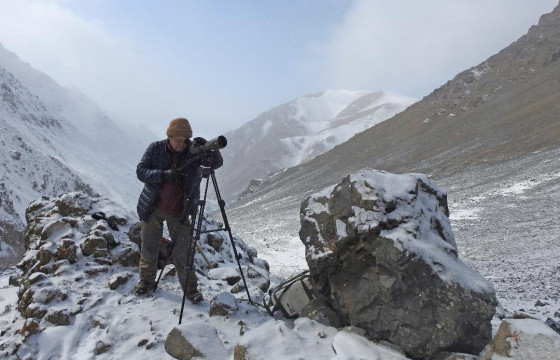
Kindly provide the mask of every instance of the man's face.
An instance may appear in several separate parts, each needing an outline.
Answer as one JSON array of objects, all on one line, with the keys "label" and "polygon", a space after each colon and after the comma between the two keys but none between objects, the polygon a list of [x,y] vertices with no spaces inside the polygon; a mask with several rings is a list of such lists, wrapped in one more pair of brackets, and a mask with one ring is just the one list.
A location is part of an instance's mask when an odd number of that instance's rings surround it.
[{"label": "man's face", "polygon": [[169,137],[170,144],[173,150],[178,152],[182,152],[186,147],[186,142],[187,138],[179,136],[171,136],[173,137]]}]

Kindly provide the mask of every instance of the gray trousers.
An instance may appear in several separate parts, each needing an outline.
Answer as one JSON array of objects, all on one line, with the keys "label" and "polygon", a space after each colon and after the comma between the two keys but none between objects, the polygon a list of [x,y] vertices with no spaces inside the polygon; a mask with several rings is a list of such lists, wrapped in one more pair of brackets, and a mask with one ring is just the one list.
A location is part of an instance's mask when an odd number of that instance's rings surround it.
[{"label": "gray trousers", "polygon": [[142,242],[141,257],[139,263],[140,279],[149,283],[155,283],[157,272],[157,266],[159,243],[163,235],[163,222],[166,221],[171,238],[175,245],[172,252],[173,258],[173,262],[183,291],[187,285],[187,293],[197,291],[197,278],[193,268],[188,275],[188,284],[186,267],[189,254],[189,246],[191,247],[190,256],[194,257],[195,250],[192,243],[190,222],[187,221],[181,225],[178,217],[168,215],[156,208],[152,213],[147,221],[142,222],[141,238]]}]

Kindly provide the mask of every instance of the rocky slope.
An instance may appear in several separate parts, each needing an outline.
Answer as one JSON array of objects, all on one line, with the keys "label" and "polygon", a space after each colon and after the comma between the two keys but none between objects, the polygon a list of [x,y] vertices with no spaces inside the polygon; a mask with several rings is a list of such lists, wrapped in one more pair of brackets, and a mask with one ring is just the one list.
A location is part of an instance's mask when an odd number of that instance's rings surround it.
[{"label": "rocky slope", "polygon": [[47,76],[19,60],[16,55],[0,46],[0,144],[5,151],[0,152],[2,167],[0,174],[0,269],[4,267],[22,255],[21,233],[24,227],[25,209],[30,201],[42,195],[56,195],[67,191],[82,190],[92,195],[100,193],[110,196],[124,204],[133,204],[140,190],[140,183],[135,180],[135,166],[141,156],[147,141],[131,137],[89,100],[78,92],[65,89]]},{"label": "rocky slope", "polygon": [[[464,260],[490,279],[497,288],[499,300],[507,302],[507,310],[528,310],[545,319],[560,313],[557,268],[548,254],[558,251],[558,226],[555,220],[559,198],[556,192],[560,183],[558,176],[560,141],[560,63],[556,55],[560,45],[560,6],[551,13],[545,15],[527,34],[487,61],[462,73],[398,115],[356,136],[310,162],[289,169],[271,178],[229,210],[232,227],[261,253],[264,258],[277,258],[283,264],[273,271],[290,273],[302,269],[305,263],[293,260],[295,255],[305,253],[297,235],[299,228],[298,203],[309,194],[336,183],[349,174],[366,166],[398,173],[426,172],[448,191],[452,223],[455,228],[459,252],[473,254]],[[516,186],[524,183],[529,187],[509,197],[501,194],[502,189]],[[538,249],[528,258],[524,256],[534,244]],[[463,216],[465,211],[473,211],[477,208],[477,216]],[[530,262],[533,271],[522,266],[526,261]],[[259,222],[253,221],[258,214]]]},{"label": "rocky slope", "polygon": [[558,147],[560,137],[560,6],[552,12],[542,16],[538,25],[532,27],[527,34],[488,60],[459,74],[453,79],[393,118],[355,136],[348,141],[309,162],[290,169],[279,175],[266,191],[278,193],[304,193],[323,187],[360,168],[371,167],[391,171],[403,172],[416,171],[441,176],[473,166],[513,159],[541,149]]},{"label": "rocky slope", "polygon": [[[157,357],[162,356],[165,336],[178,320],[177,308],[180,304],[182,294],[172,264],[167,268],[158,291],[147,297],[138,297],[130,292],[138,280],[139,247],[129,239],[128,232],[136,216],[107,198],[91,197],[78,191],[55,197],[44,197],[30,204],[26,212],[27,224],[25,235],[26,253],[10,278],[11,285],[19,285],[16,303],[6,302],[0,313],[2,332],[0,339],[0,357],[23,358],[80,358],[103,354],[115,358],[122,358],[139,351],[147,351]],[[251,306],[240,299],[247,298],[229,238],[224,231],[202,235],[199,244],[205,257],[199,251],[195,258],[200,290],[208,301],[218,297],[207,309],[208,302],[202,304],[211,315],[227,315],[228,311],[249,310]],[[256,257],[256,252],[237,237],[234,239],[252,299],[257,303],[262,303],[264,294],[271,282],[267,263]],[[209,218],[204,221],[202,230],[217,229],[220,224]],[[2,302],[9,297],[2,289],[0,296]],[[184,320],[192,321],[193,314],[186,314]],[[162,303],[158,312],[149,309]],[[188,303],[187,312],[197,308]],[[236,331],[240,330],[240,325],[232,324]],[[226,290],[229,297],[220,294]],[[158,316],[159,311],[167,315]],[[141,353],[138,358],[146,358]]]}]

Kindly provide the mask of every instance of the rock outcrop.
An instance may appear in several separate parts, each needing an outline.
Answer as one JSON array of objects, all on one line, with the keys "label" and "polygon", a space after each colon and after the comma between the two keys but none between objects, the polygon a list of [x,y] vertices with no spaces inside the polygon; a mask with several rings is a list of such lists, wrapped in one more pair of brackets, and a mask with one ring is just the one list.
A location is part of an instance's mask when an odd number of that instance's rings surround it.
[{"label": "rock outcrop", "polygon": [[482,276],[458,259],[456,246],[449,220],[446,193],[425,175],[417,174],[397,175],[371,169],[365,169],[345,178],[339,183],[309,197],[302,202],[300,215],[301,219],[300,237],[306,248],[306,259],[311,272],[314,287],[319,296],[338,313],[341,325],[352,325],[365,329],[369,338],[377,341],[385,340],[397,345],[412,357],[431,357],[442,351],[478,354],[491,339],[491,323],[497,303],[494,288]]},{"label": "rock outcrop", "polygon": [[[125,233],[112,230],[107,219],[95,215],[99,209],[104,209],[107,213],[119,211],[119,215],[114,215],[111,221],[125,226],[129,220],[124,211],[120,211],[106,198],[93,198],[81,192],[74,192],[51,198],[45,197],[30,204],[26,212],[27,226],[25,233],[26,254],[17,266],[22,272],[17,307],[24,317],[40,320],[45,319],[53,325],[69,325],[75,315],[97,305],[103,298],[105,293],[115,289],[127,281],[131,274],[125,267],[138,266],[139,252],[137,246],[128,240]],[[93,295],[86,289],[98,280],[107,288]],[[99,279],[100,274],[113,278],[109,281]]]},{"label": "rock outcrop", "polygon": [[[184,356],[173,344],[182,343],[176,331],[170,333],[170,320],[159,321],[161,316],[172,316],[174,323],[179,312],[182,292],[171,265],[166,268],[157,291],[144,297],[133,294],[132,290],[138,279],[139,246],[130,239],[130,228],[137,216],[106,198],[89,196],[78,191],[55,197],[44,197],[30,204],[26,213],[28,223],[25,234],[25,256],[12,271],[9,284],[20,288],[13,295],[15,306],[6,309],[14,321],[1,320],[0,357],[37,358],[37,343],[49,342],[53,344],[39,357],[66,358],[69,352],[52,333],[56,327],[71,325],[79,328],[80,345],[85,353],[96,355],[112,353],[117,359],[128,345],[119,342],[124,331],[129,338],[138,336],[138,346],[150,350],[158,347],[163,354],[163,342],[169,332],[169,345],[173,356]],[[187,306],[193,306],[202,315],[185,314],[185,328],[191,329],[194,320],[217,319],[221,316],[235,316],[238,307],[245,312],[250,305],[237,301],[247,297],[244,286],[240,286],[240,273],[231,242],[226,232],[203,233],[198,243],[199,252],[194,256],[200,291],[206,301],[195,306],[187,301]],[[254,303],[262,303],[269,281],[268,263],[256,257],[256,251],[234,235],[239,261]],[[185,356],[193,356],[219,354],[221,359],[227,352],[216,333],[216,329],[207,324],[198,326],[201,336],[185,331],[183,340],[193,345],[194,350]],[[221,225],[210,217],[206,217],[201,230],[215,230]],[[204,344],[213,333],[216,346],[209,349]],[[147,328],[133,332],[139,324]]]}]

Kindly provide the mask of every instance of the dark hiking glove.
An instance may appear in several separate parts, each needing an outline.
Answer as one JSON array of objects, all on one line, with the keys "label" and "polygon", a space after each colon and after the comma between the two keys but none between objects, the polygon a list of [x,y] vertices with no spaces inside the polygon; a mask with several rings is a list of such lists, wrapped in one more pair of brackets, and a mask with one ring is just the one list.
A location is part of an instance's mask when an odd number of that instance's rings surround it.
[{"label": "dark hiking glove", "polygon": [[163,182],[167,182],[178,181],[181,179],[181,174],[180,172],[176,170],[170,169],[171,170],[166,170],[162,171],[162,178]]}]

